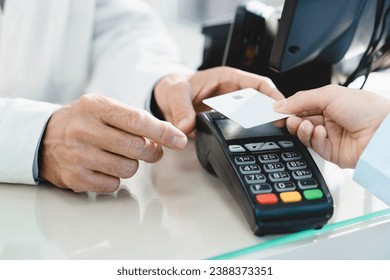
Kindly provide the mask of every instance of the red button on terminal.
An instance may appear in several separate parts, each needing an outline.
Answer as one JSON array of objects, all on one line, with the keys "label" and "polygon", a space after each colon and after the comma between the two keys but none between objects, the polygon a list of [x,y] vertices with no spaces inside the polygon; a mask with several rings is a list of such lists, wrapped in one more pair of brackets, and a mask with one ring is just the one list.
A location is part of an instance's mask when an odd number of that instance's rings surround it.
[{"label": "red button on terminal", "polygon": [[272,193],[268,194],[260,194],[256,196],[256,200],[259,204],[263,205],[276,204],[278,201],[278,199],[276,195]]}]

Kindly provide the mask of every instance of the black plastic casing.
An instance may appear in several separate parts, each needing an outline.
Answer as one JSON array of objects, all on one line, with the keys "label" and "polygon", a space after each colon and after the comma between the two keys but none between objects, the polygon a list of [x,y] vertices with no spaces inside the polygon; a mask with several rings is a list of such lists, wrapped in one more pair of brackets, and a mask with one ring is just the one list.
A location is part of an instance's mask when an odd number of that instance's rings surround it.
[{"label": "black plastic casing", "polygon": [[[333,215],[333,199],[323,178],[314,160],[305,146],[294,136],[290,134],[283,128],[279,128],[281,133],[277,135],[270,135],[258,137],[244,138],[238,134],[235,138],[226,141],[215,120],[227,119],[216,111],[209,112],[203,112],[197,115],[195,143],[197,156],[202,166],[209,172],[216,175],[222,181],[241,208],[254,234],[260,236],[271,234],[276,234],[296,232],[308,229],[318,229],[323,227]],[[271,205],[261,205],[257,203],[254,196],[247,187],[242,175],[236,167],[234,160],[234,156],[245,155],[251,155],[258,156],[263,152],[248,152],[230,154],[228,147],[230,145],[243,145],[247,143],[261,142],[270,141],[274,142],[283,141],[293,141],[294,145],[294,151],[298,151],[302,155],[302,159],[306,162],[318,183],[318,187],[325,194],[321,199],[313,200],[302,200],[301,202],[287,203],[279,203]],[[289,149],[282,149],[279,153],[289,151]],[[255,128],[261,130],[261,126]],[[274,193],[278,194],[274,189]]]}]

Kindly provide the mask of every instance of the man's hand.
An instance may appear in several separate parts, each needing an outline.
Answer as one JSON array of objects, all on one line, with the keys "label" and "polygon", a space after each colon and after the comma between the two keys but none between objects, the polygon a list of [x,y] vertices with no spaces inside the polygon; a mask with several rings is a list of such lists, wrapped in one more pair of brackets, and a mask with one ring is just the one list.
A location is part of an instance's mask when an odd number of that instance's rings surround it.
[{"label": "man's hand", "polygon": [[160,121],[145,111],[125,106],[120,103],[98,95],[85,95],[76,101],[54,113],[49,121],[43,137],[41,146],[42,152],[40,170],[40,177],[62,188],[69,188],[77,192],[89,191],[102,192],[114,192],[119,186],[121,178],[130,178],[135,174],[138,168],[138,161],[155,162],[159,160],[163,154],[162,146],[178,150],[186,147],[187,137],[170,123]]},{"label": "man's hand", "polygon": [[192,75],[176,74],[169,75],[161,80],[156,86],[154,92],[156,101],[165,119],[171,122],[182,131],[187,134],[191,133],[195,127],[195,119],[196,113],[208,109],[202,102],[202,100],[209,97],[215,96],[245,88],[253,88],[275,99],[280,99],[284,98],[269,78],[253,74],[229,67],[218,67],[197,72]]}]

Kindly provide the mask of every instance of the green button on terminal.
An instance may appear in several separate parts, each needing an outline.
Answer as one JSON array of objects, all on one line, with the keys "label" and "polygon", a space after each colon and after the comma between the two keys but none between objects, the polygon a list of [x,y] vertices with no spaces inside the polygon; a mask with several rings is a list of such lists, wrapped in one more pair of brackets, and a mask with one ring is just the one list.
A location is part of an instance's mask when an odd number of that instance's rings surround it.
[{"label": "green button on terminal", "polygon": [[319,199],[323,197],[323,192],[319,189],[314,189],[310,190],[306,190],[303,192],[304,198],[308,200],[312,200]]}]

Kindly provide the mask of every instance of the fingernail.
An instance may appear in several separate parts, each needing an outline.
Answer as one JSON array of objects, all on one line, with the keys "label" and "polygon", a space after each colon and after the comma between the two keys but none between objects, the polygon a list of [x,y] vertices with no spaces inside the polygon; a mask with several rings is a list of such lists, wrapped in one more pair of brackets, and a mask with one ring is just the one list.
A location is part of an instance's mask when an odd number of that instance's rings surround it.
[{"label": "fingernail", "polygon": [[172,145],[177,149],[181,149],[180,150],[185,148],[187,144],[188,141],[186,136],[174,136],[172,141]]},{"label": "fingernail", "polygon": [[275,110],[279,110],[283,108],[284,107],[286,103],[286,99],[282,99],[282,100],[275,101],[273,105],[273,106]]},{"label": "fingernail", "polygon": [[183,119],[178,123],[177,128],[182,131],[185,130],[185,129],[188,125],[189,123],[189,119],[185,118]]}]

